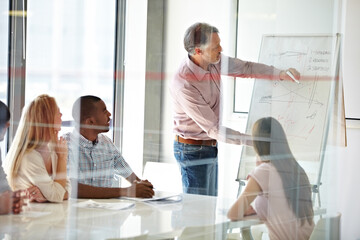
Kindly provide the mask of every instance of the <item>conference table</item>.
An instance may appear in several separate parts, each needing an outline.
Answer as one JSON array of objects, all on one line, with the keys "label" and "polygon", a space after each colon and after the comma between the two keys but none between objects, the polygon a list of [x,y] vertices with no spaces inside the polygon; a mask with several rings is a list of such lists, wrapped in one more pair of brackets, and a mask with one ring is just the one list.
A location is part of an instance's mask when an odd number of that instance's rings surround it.
[{"label": "conference table", "polygon": [[[122,238],[138,236],[144,234],[148,235],[148,239],[159,239],[164,236],[171,237],[178,236],[186,227],[193,226],[204,226],[229,222],[226,216],[227,211],[235,199],[225,199],[218,197],[178,193],[175,197],[180,201],[168,202],[160,202],[150,203],[129,199],[70,199],[61,203],[29,203],[24,208],[22,213],[18,215],[4,215],[0,216],[0,239],[97,239]],[[242,229],[261,222],[256,217],[237,222],[231,222],[232,226]],[[122,209],[112,209],[112,207],[117,205],[126,206]]]}]

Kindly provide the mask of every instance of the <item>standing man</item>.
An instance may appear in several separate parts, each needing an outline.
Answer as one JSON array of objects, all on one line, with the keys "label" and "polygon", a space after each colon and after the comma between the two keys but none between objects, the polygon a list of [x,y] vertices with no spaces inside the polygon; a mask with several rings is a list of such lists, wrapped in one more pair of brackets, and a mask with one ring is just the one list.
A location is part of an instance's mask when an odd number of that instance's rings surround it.
[{"label": "standing man", "polygon": [[[222,141],[227,143],[252,145],[251,137],[226,127],[219,125],[220,99],[220,85],[221,75],[249,78],[264,78],[273,80],[282,79],[291,80],[285,71],[281,71],[273,67],[262,64],[244,61],[222,55],[222,48],[220,44],[219,32],[217,28],[205,23],[195,23],[186,30],[184,37],[184,46],[189,55],[181,64],[171,84],[170,89],[173,100],[174,114],[174,130],[175,134],[174,149],[175,158],[180,165],[184,192],[188,193],[217,196],[217,174],[218,170],[217,147],[217,141]],[[300,74],[294,69],[289,69],[296,79],[300,79]]]},{"label": "standing man", "polygon": [[[72,196],[80,198],[114,198],[123,196],[134,197],[150,198],[154,195],[153,186],[149,181],[139,179],[124,159],[117,148],[111,140],[102,133],[109,131],[110,118],[111,114],[107,109],[105,103],[98,97],[89,95],[78,98],[75,102],[72,109],[72,114],[75,121],[75,130],[71,133],[66,133],[64,136],[68,143],[68,164],[70,177],[72,184]],[[119,188],[119,177],[121,176],[128,180],[132,185],[127,188]]]},{"label": "standing man", "polygon": [[[21,212],[22,208],[23,201],[21,197],[21,191],[12,192],[9,186],[2,166],[1,153],[1,148],[0,151],[0,214],[7,214],[11,213],[17,214]],[[10,124],[10,113],[8,107],[0,100],[0,142],[3,141],[5,133]]]}]

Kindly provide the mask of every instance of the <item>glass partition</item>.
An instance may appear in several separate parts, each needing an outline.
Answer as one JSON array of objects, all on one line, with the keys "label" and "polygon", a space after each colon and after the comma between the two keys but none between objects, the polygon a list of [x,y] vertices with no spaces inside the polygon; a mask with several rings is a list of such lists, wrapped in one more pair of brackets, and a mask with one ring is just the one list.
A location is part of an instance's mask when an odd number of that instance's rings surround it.
[{"label": "glass partition", "polygon": [[[8,105],[7,101],[8,95],[8,86],[7,73],[8,51],[8,36],[9,14],[8,16],[9,8],[9,1],[1,1],[0,4],[0,43],[1,41],[0,48],[0,100],[6,104]],[[7,148],[6,142],[7,136],[5,136],[4,141],[0,142],[1,154],[1,158],[4,159],[6,151],[6,146]]]},{"label": "glass partition", "polygon": [[[323,0],[314,2],[310,0],[302,1],[272,0],[268,1],[264,0],[257,0],[253,1],[239,0],[238,28],[237,51],[237,55],[240,59],[257,62],[259,58],[259,53],[263,34],[288,35],[310,35],[333,34],[339,31],[338,26],[337,5],[339,1],[333,0]],[[250,102],[252,94],[253,80],[249,79],[237,79],[235,85],[234,112],[241,113],[247,113],[249,110]]]},{"label": "glass partition", "polygon": [[[174,155],[173,108],[169,87],[182,61],[188,57],[183,45],[184,31],[195,22],[206,22],[218,28],[223,54],[243,60],[257,62],[263,34],[333,34],[338,30],[337,0],[251,0],[231,0],[227,1],[215,0],[64,0],[53,1],[45,0],[27,0],[27,13],[25,105],[41,94],[48,94],[55,97],[63,115],[62,134],[72,130],[72,105],[80,95],[96,95],[103,100],[114,117],[113,106],[123,109],[118,112],[122,125],[120,131],[122,155],[133,171],[141,179],[148,177],[154,184],[155,191],[166,190],[182,192],[181,177]],[[135,202],[128,209],[114,212],[108,209],[88,209],[109,206],[113,203],[123,203],[118,196],[103,200],[79,200],[75,198],[61,203],[31,204],[27,210],[35,215],[33,222],[25,218],[13,218],[5,224],[13,224],[9,237],[16,236],[13,230],[19,225],[20,239],[28,237],[21,234],[32,232],[40,238],[46,235],[68,239],[77,238],[109,238],[130,237],[141,234],[171,233],[177,234],[185,228],[200,224],[207,225],[229,223],[227,212],[237,197],[239,183],[235,181],[239,167],[239,162],[243,146],[217,141],[216,146],[216,163],[219,167],[218,180],[218,198],[196,194],[184,195],[183,202],[177,205],[155,207]],[[245,130],[253,86],[252,79],[238,79],[222,76],[219,92],[219,114],[220,124],[241,132]],[[0,2],[0,41],[0,100],[7,102],[7,77],[8,1]],[[89,167],[90,176],[82,176],[91,180],[110,169],[108,176],[112,177],[112,161],[102,161],[110,165],[99,170],[93,161]],[[118,41],[126,45],[115,48],[116,29],[121,23],[125,35]],[[124,16],[116,16],[116,8],[121,1],[123,9]],[[37,223],[44,223],[46,232],[38,230]],[[116,80],[121,80],[121,90],[114,88]],[[114,79],[115,64],[122,66]],[[86,210],[79,206],[77,201],[88,204]],[[107,186],[106,193],[113,192],[108,188],[119,187],[114,184]],[[287,204],[284,200],[279,206],[279,212]],[[119,54],[124,54],[119,62],[115,62]],[[113,139],[113,130],[106,134]],[[291,190],[298,186],[288,185]],[[122,103],[113,102],[120,98]],[[122,96],[113,97],[121,92]],[[142,171],[147,164],[147,171]],[[107,156],[113,157],[112,152]]]},{"label": "glass partition", "polygon": [[[62,132],[70,131],[69,124],[72,119],[71,113],[72,105],[77,98],[82,95],[94,95],[102,98],[111,112],[113,108],[114,76],[115,17],[115,0],[100,1],[73,0],[55,1],[40,0],[28,2],[27,37],[27,56],[25,102],[29,102],[39,95],[45,93],[55,97],[63,115],[63,125]],[[107,133],[112,138],[112,130]]]}]

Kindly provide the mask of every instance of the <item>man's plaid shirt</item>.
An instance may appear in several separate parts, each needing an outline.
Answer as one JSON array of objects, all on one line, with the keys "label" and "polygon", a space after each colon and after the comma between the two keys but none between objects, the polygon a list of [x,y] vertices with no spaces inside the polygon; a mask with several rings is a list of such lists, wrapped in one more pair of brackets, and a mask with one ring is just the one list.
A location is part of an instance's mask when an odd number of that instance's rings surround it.
[{"label": "man's plaid shirt", "polygon": [[101,133],[95,142],[90,141],[83,137],[78,131],[74,130],[73,132],[64,134],[64,137],[68,144],[68,173],[71,179],[77,179],[79,183],[100,187],[119,187],[119,175],[125,178],[129,177],[134,172],[123,158],[118,149],[114,144],[111,139]]}]

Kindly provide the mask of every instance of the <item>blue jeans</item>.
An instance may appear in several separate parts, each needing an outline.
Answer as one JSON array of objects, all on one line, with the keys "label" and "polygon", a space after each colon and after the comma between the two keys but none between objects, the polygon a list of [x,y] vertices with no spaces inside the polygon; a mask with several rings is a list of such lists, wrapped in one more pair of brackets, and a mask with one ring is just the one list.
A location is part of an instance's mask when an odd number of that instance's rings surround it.
[{"label": "blue jeans", "polygon": [[217,147],[209,146],[193,145],[181,143],[174,141],[174,154],[177,161],[179,165],[181,170],[183,190],[184,193],[199,194],[204,195],[217,196],[218,184],[217,185],[218,166],[218,162],[217,155],[218,151]]}]

